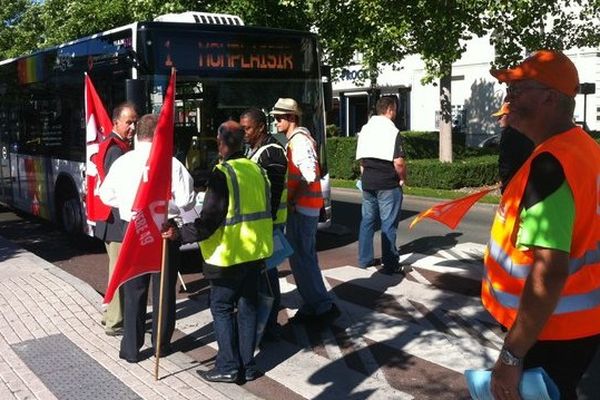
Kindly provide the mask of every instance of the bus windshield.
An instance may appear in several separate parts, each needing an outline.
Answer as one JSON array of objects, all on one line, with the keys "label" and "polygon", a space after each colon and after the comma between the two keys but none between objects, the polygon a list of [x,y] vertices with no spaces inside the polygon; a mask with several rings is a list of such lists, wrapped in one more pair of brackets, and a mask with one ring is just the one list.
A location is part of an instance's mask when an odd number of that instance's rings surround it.
[{"label": "bus windshield", "polygon": [[[280,35],[252,33],[242,35],[235,32],[176,31],[147,29],[141,39],[145,45],[141,47],[147,68],[152,74],[137,76],[149,83],[151,112],[158,112],[167,83],[170,67],[176,67],[178,77],[176,103],[175,131],[176,154],[179,159],[185,161],[190,170],[211,168],[217,159],[216,144],[216,132],[219,125],[229,119],[239,120],[240,114],[249,107],[256,107],[268,114],[279,97],[295,98],[302,111],[301,124],[309,129],[321,148],[324,135],[323,99],[315,41],[313,35]],[[269,118],[270,133],[276,134],[274,120]],[[283,135],[277,137],[284,140]]]}]

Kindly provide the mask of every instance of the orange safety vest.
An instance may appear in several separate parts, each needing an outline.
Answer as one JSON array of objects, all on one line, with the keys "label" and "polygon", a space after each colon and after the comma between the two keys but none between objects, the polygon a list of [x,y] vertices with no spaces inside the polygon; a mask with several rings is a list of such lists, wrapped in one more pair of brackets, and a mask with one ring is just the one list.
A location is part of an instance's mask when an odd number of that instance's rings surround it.
[{"label": "orange safety vest", "polygon": [[524,284],[533,264],[532,250],[520,250],[514,247],[520,223],[521,200],[524,194],[533,158],[543,152],[550,152],[561,164],[574,198],[575,216],[569,260],[569,274],[556,307],[539,336],[538,340],[567,340],[591,336],[600,333],[600,146],[578,126],[551,138],[540,144],[511,180],[505,191],[498,208],[492,227],[490,240],[484,256],[485,271],[482,281],[482,301],[484,306],[501,325],[510,328],[515,321]]},{"label": "orange safety vest", "polygon": [[309,183],[303,179],[301,172],[298,167],[294,164],[292,156],[293,150],[293,146],[292,141],[293,137],[299,134],[306,136],[311,142],[316,154],[316,143],[306,128],[297,128],[288,141],[287,149],[288,167],[288,204],[298,207],[320,210],[324,204],[322,193],[320,180],[321,176],[319,164],[316,165],[316,181]]}]

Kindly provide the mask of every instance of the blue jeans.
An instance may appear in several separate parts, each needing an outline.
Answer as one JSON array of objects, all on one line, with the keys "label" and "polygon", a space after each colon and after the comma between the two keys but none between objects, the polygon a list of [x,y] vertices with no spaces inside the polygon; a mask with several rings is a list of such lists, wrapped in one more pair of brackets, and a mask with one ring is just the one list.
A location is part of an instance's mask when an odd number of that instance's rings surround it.
[{"label": "blue jeans", "polygon": [[294,252],[289,259],[291,269],[296,283],[297,289],[302,298],[304,303],[298,312],[311,315],[320,315],[330,310],[333,303],[326,290],[318,263],[316,248],[316,237],[318,222],[318,217],[307,216],[291,210],[288,214],[286,229],[286,237],[292,247]]},{"label": "blue jeans", "polygon": [[[256,344],[256,314],[259,278],[260,268],[249,267],[242,270],[239,276],[232,278],[211,280],[210,307],[218,349],[215,366],[220,373],[232,373],[244,369],[255,368],[254,351]],[[237,314],[234,313],[237,305]]]},{"label": "blue jeans", "polygon": [[359,266],[365,268],[374,260],[373,239],[377,220],[381,221],[381,243],[382,263],[384,268],[389,270],[394,269],[398,266],[399,253],[396,247],[396,238],[403,196],[402,192],[400,188],[386,190],[363,190],[362,215],[359,234]]}]

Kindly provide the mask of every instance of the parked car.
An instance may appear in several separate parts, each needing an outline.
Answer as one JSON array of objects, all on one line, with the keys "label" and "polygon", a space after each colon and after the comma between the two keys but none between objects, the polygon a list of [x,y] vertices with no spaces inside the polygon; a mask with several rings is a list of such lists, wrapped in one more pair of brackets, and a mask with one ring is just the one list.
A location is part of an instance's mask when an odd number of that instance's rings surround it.
[{"label": "parked car", "polygon": [[496,148],[499,146],[500,138],[500,134],[495,134],[486,138],[479,143],[477,147],[482,148]]}]

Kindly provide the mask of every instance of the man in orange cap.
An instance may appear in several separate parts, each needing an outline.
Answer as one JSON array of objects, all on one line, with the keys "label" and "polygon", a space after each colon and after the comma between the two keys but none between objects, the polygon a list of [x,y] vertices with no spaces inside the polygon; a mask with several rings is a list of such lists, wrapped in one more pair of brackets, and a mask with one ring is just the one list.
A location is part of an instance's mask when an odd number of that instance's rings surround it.
[{"label": "man in orange cap", "polygon": [[495,319],[508,330],[500,355],[492,370],[492,393],[496,399],[519,399],[518,386],[524,369],[542,366],[559,387],[562,399],[576,399],[578,383],[594,356],[600,340],[600,168],[600,146],[585,132],[573,123],[573,114],[579,82],[577,70],[569,58],[557,51],[542,50],[535,53],[514,68],[490,71],[492,75],[508,85],[506,101],[510,103],[507,123],[534,141],[535,150],[511,179],[504,192],[493,223],[490,240],[484,259],[485,268],[482,283],[482,303]]},{"label": "man in orange cap", "polygon": [[520,132],[509,125],[507,121],[509,110],[509,103],[504,102],[499,110],[491,115],[498,118],[498,123],[502,130],[499,143],[498,171],[501,183],[501,193],[503,193],[510,180],[516,172],[523,164],[532,152],[534,147],[532,141]]}]

